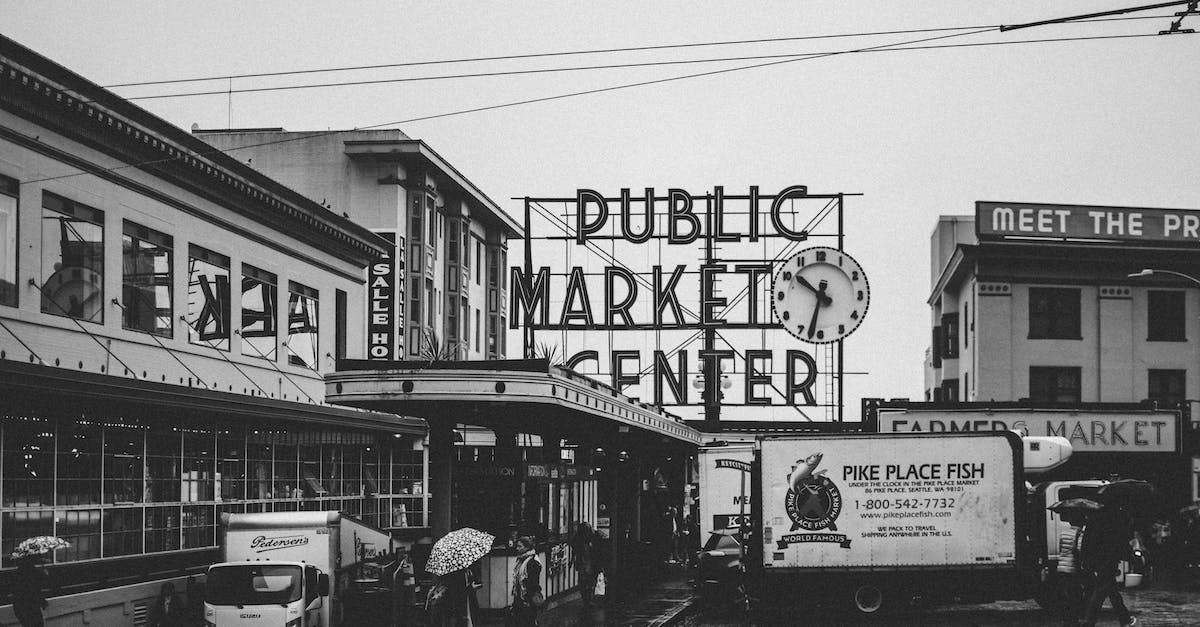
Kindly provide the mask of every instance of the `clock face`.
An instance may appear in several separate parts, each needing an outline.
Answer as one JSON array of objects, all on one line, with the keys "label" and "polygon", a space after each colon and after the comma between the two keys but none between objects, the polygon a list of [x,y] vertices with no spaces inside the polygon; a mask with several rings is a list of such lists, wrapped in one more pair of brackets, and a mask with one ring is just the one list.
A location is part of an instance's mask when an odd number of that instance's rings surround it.
[{"label": "clock face", "polygon": [[869,302],[869,285],[864,272],[856,260],[843,252],[830,247],[813,247],[798,252],[780,266],[773,278],[771,301],[776,320],[791,334],[802,341],[819,344],[841,340],[858,328],[866,314]]}]

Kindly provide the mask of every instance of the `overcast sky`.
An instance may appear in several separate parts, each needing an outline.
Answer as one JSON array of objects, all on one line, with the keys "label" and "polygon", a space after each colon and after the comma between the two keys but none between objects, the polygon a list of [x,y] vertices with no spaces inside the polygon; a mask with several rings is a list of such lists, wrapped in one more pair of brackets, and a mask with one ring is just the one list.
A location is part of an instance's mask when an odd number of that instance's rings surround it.
[{"label": "overcast sky", "polygon": [[[845,342],[847,370],[867,373],[847,379],[847,418],[856,419],[861,396],[923,398],[922,364],[929,341],[930,235],[939,214],[971,214],[976,199],[1200,209],[1198,120],[1200,35],[1163,36],[843,54],[421,121],[426,116],[782,60],[778,58],[379,84],[280,92],[143,100],[138,104],[184,128],[283,126],[290,131],[391,125],[425,141],[518,219],[523,209],[511,196],[569,196],[582,187],[617,196],[621,188],[679,187],[701,195],[717,184],[741,192],[753,184],[770,191],[801,183],[815,192],[861,193],[846,200],[845,249],[862,263],[874,289],[870,312],[860,329]],[[1,32],[101,85],[195,77],[556,52],[1022,23],[1144,4],[1136,1],[898,2],[423,2],[0,2]],[[959,30],[561,56],[116,89],[128,96],[290,84],[334,82],[627,63],[847,51],[951,35],[918,45],[948,45],[1156,33],[1169,27],[1174,8],[1133,14],[1166,16],[973,34]],[[1200,28],[1200,17],[1190,17],[1183,27]]]}]

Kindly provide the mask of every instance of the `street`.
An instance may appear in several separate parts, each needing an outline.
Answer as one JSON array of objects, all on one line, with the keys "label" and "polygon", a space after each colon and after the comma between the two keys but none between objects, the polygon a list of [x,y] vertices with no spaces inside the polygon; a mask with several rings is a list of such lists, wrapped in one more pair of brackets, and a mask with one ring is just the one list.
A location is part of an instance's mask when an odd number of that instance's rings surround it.
[{"label": "street", "polygon": [[[886,615],[863,617],[843,608],[837,609],[828,606],[810,607],[769,607],[751,623],[758,625],[968,625],[984,627],[1013,626],[1057,626],[1062,624],[1062,618],[1040,608],[1034,601],[1002,601],[993,603],[952,605],[902,611]],[[1125,591],[1123,597],[1139,626],[1196,625],[1200,620],[1200,582],[1193,581],[1184,584]],[[692,626],[718,627],[751,624],[731,611],[721,609],[695,612],[681,624]],[[1106,602],[1098,625],[1117,625],[1117,620]]]}]

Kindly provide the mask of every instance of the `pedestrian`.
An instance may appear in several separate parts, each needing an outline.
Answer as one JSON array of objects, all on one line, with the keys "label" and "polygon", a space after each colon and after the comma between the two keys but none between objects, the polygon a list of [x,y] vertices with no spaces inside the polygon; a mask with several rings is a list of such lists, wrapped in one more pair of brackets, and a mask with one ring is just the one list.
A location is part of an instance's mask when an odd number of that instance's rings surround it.
[{"label": "pedestrian", "polygon": [[479,611],[478,603],[475,593],[474,577],[471,567],[434,577],[435,581],[429,593],[426,604],[430,627],[472,627]]},{"label": "pedestrian", "polygon": [[678,549],[679,526],[677,518],[677,509],[673,506],[667,506],[662,515],[660,532],[661,536],[662,549],[666,557],[664,561],[671,564],[678,563],[677,555]]},{"label": "pedestrian", "polygon": [[186,619],[185,624],[189,625],[200,626],[204,625],[203,611],[204,595],[203,586],[198,582],[196,576],[189,576],[186,581]]},{"label": "pedestrian", "polygon": [[517,549],[520,553],[514,566],[508,619],[507,624],[512,627],[534,627],[538,626],[537,615],[545,602],[540,581],[542,566],[536,555],[534,539],[529,536],[521,536],[517,541]]},{"label": "pedestrian", "polygon": [[596,559],[596,540],[595,535],[589,523],[581,520],[576,527],[575,532],[569,541],[572,551],[572,557],[578,576],[581,597],[585,608],[592,607],[598,569]]},{"label": "pedestrian", "polygon": [[174,583],[166,582],[161,585],[159,593],[149,613],[147,625],[151,627],[177,627],[185,623],[185,609],[176,593]]},{"label": "pedestrian", "polygon": [[1065,511],[1060,514],[1061,521],[1068,523],[1068,527],[1060,533],[1058,551],[1059,557],[1056,570],[1057,588],[1060,598],[1064,626],[1076,626],[1083,610],[1083,604],[1088,587],[1088,580],[1079,567],[1079,545],[1082,527],[1086,519],[1083,513],[1072,511]]},{"label": "pedestrian", "polygon": [[18,562],[17,575],[13,591],[13,611],[19,623],[24,627],[42,627],[44,623],[42,610],[49,605],[43,593],[48,581],[48,575],[40,561],[43,556],[39,554],[24,556]]},{"label": "pedestrian", "polygon": [[1134,625],[1137,621],[1130,614],[1121,595],[1116,579],[1119,572],[1118,563],[1131,555],[1130,542],[1133,536],[1133,527],[1129,515],[1117,506],[1109,505],[1091,514],[1083,528],[1079,545],[1078,566],[1087,576],[1089,583],[1087,599],[1082,618],[1082,624],[1091,627],[1096,624],[1099,611],[1106,598],[1112,606],[1122,626]]}]

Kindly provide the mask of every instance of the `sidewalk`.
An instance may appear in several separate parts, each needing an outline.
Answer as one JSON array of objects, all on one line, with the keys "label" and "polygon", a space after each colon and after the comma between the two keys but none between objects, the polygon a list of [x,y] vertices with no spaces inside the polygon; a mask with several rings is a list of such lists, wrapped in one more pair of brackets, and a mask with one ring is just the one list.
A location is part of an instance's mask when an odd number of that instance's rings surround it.
[{"label": "sidewalk", "polygon": [[[559,599],[551,600],[550,607],[537,616],[540,627],[610,626],[645,627],[663,627],[672,624],[686,612],[693,595],[688,570],[680,566],[673,567],[662,577],[620,597],[600,597],[593,608],[585,608],[577,591]],[[495,614],[475,623],[482,627],[503,627],[503,615]]]}]

